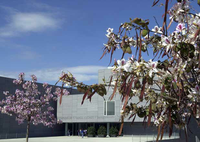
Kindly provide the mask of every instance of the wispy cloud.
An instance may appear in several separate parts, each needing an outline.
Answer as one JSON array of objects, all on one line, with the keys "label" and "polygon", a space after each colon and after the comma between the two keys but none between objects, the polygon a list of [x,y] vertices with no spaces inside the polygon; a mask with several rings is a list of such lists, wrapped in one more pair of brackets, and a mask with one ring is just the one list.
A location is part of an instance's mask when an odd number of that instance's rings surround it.
[{"label": "wispy cloud", "polygon": [[30,1],[28,2],[23,3],[24,7],[25,7],[23,12],[19,10],[12,7],[6,6],[0,6],[0,10],[4,10],[2,11],[5,12],[4,17],[6,20],[7,24],[0,28],[0,37],[9,37],[18,36],[25,33],[32,32],[40,32],[45,31],[50,29],[54,29],[59,28],[63,20],[60,16],[61,15],[60,10],[59,8],[50,6],[50,5],[43,3],[39,3],[34,1]]},{"label": "wispy cloud", "polygon": [[26,60],[30,60],[38,58],[42,57],[41,56],[41,55],[35,52],[31,51],[23,51],[21,52],[14,57],[16,58]]},{"label": "wispy cloud", "polygon": [[45,3],[42,3],[42,1],[38,2],[39,1],[35,2],[37,1],[28,1],[30,2],[26,3],[26,5],[32,8],[36,8],[35,9],[44,11],[44,10],[49,11],[53,12],[51,11],[57,12],[61,10],[61,8],[59,7],[54,7],[56,6],[53,7]]},{"label": "wispy cloud", "polygon": [[[33,71],[25,72],[26,76],[28,77],[33,74],[37,76],[38,77],[38,81],[44,82],[48,82],[55,81],[55,82],[59,79],[59,75],[60,77],[62,71],[68,72],[66,71],[68,71],[72,73],[78,81],[84,82],[85,81],[97,80],[98,78],[98,70],[100,69],[104,69],[107,67],[99,66],[78,66],[76,67],[67,67],[56,69],[45,69],[37,70]],[[0,76],[15,78],[18,76],[19,72],[0,72]]]},{"label": "wispy cloud", "polygon": [[4,39],[5,38],[1,38],[0,41],[0,50],[4,53],[6,50],[8,54],[7,55],[8,58],[16,60],[20,59],[25,60],[33,60],[41,58],[42,56],[39,51],[38,53],[36,49],[35,51],[32,47],[26,45],[18,44],[10,42],[9,41]]},{"label": "wispy cloud", "polygon": [[0,29],[0,36],[3,37],[8,37],[17,36],[23,33],[32,32],[40,32],[49,29],[53,29],[58,28],[59,23],[57,19],[52,16],[52,15],[44,13],[35,13],[31,12],[33,13],[16,13],[9,18],[11,18],[9,23]]}]

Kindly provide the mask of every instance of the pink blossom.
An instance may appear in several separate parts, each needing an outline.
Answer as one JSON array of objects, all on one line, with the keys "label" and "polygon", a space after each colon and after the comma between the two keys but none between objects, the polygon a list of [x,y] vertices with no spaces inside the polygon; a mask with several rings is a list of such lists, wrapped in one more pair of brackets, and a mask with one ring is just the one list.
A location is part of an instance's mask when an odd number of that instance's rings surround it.
[{"label": "pink blossom", "polygon": [[4,96],[5,95],[8,95],[9,93],[9,91],[3,91]]},{"label": "pink blossom", "polygon": [[35,82],[37,81],[37,77],[35,75],[31,75],[32,81]]},{"label": "pink blossom", "polygon": [[199,95],[200,91],[199,85],[197,85],[195,86],[195,90]]},{"label": "pink blossom", "polygon": [[183,23],[179,23],[176,28],[176,31],[180,32],[184,31],[182,30],[185,29],[185,24]]},{"label": "pink blossom", "polygon": [[18,80],[13,80],[14,85],[15,84],[19,84],[20,81]]},{"label": "pink blossom", "polygon": [[46,89],[48,85],[48,83],[43,83],[43,88],[45,88]]},{"label": "pink blossom", "polygon": [[62,124],[63,123],[62,120],[58,120],[57,122],[58,124]]},{"label": "pink blossom", "polygon": [[63,89],[63,95],[69,95],[69,91],[67,89]]}]

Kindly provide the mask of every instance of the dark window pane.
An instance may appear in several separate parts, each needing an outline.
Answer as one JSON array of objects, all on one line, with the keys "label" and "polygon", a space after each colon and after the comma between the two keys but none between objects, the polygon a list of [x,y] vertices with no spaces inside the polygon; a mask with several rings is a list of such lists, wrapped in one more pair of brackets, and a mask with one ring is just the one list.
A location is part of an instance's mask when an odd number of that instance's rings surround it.
[{"label": "dark window pane", "polygon": [[109,101],[111,102],[107,102],[107,115],[115,115],[115,102],[113,101]]}]

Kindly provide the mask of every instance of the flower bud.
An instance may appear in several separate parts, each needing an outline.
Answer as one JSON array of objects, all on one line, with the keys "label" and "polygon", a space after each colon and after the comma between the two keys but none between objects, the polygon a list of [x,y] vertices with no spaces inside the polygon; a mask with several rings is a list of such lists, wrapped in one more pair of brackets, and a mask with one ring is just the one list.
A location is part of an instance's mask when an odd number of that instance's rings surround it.
[{"label": "flower bud", "polygon": [[145,29],[143,29],[141,33],[144,38],[148,33],[149,31]]},{"label": "flower bud", "polygon": [[125,53],[132,54],[132,51],[129,45],[126,49]]}]

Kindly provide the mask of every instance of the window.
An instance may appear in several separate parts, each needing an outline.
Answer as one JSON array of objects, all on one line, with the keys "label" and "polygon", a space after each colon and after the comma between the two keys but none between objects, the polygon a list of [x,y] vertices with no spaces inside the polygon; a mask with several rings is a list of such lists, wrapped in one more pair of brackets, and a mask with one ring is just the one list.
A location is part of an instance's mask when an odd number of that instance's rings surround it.
[{"label": "window", "polygon": [[104,104],[104,115],[115,115],[115,101],[105,101]]}]

